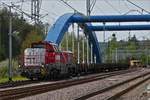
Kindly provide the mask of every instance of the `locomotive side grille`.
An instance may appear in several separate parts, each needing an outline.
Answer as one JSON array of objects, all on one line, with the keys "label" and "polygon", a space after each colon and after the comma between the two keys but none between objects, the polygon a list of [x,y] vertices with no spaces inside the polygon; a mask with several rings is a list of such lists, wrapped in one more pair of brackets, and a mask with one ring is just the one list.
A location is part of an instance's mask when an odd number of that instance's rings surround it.
[{"label": "locomotive side grille", "polygon": [[24,53],[24,65],[27,66],[41,66],[44,62],[45,64],[45,49],[41,48],[27,48]]}]

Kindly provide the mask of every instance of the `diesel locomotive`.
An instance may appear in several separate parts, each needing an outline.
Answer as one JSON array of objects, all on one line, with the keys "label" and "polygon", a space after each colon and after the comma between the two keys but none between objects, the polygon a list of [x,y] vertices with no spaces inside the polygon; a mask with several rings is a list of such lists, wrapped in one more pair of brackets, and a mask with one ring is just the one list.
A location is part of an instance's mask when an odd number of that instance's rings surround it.
[{"label": "diesel locomotive", "polygon": [[59,50],[58,46],[55,44],[51,42],[47,42],[43,41],[43,42],[32,43],[31,48],[26,48],[24,51],[24,53],[21,58],[22,58],[20,64],[20,69],[21,75],[31,79],[36,78],[40,79],[44,78],[48,78],[52,77],[54,78],[59,76],[60,75],[69,75],[67,74],[72,72],[70,71],[73,69],[75,69],[75,64],[73,64],[73,56],[72,52],[68,51],[63,51]]}]

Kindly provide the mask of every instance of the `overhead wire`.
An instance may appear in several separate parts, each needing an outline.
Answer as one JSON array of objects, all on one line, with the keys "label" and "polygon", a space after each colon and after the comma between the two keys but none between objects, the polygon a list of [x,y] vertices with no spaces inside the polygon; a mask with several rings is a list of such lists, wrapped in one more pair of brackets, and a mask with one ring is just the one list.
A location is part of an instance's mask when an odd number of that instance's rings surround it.
[{"label": "overhead wire", "polygon": [[[29,3],[27,1],[32,1],[30,0],[19,0],[22,2],[21,6],[21,10],[23,5],[24,2]],[[39,11],[40,13],[42,2],[42,0],[38,0],[39,4]],[[47,15],[41,16],[42,15],[38,16],[41,18],[40,19],[45,17]],[[29,10],[28,12],[30,12]],[[18,2],[19,4],[19,1]],[[30,5],[31,4],[29,4],[29,5]],[[38,20],[38,19],[37,18],[37,20]],[[41,23],[41,20],[40,21]]]},{"label": "overhead wire", "polygon": [[[22,7],[20,8],[20,6],[14,4],[14,2],[10,2],[13,7],[12,8],[13,8],[13,10],[20,12],[23,15],[23,14],[26,15],[27,17],[31,18],[32,16],[26,12],[25,12],[25,10],[22,10]],[[40,22],[43,22],[40,20]],[[29,23],[31,23],[30,21]],[[42,19],[40,18],[40,19]],[[5,3],[4,4],[5,4]],[[22,5],[23,6],[23,5]],[[28,11],[29,12],[29,11]],[[21,16],[22,17],[22,16]]]},{"label": "overhead wire", "polygon": [[129,3],[142,10],[142,13],[144,11],[145,12],[149,14],[150,14],[150,11],[146,10],[138,5],[134,3],[129,0],[125,0]]},{"label": "overhead wire", "polygon": [[96,4],[96,8],[98,8],[101,13],[105,15],[105,14],[102,9],[98,6]]},{"label": "overhead wire", "polygon": [[63,0],[59,0],[59,1],[64,3],[65,5],[75,11],[73,12],[75,13],[82,13],[80,12],[73,7],[65,1]]},{"label": "overhead wire", "polygon": [[44,15],[39,17],[41,18],[45,18],[43,17],[49,16],[52,20],[53,21],[54,21],[56,16],[58,16],[58,14],[57,13],[53,11],[53,13],[51,10],[51,12],[45,9],[44,10],[41,6],[41,10],[45,11],[47,13]]},{"label": "overhead wire", "polygon": [[106,3],[118,13],[121,14],[121,12],[117,9],[109,2],[107,1],[109,0],[104,0]]},{"label": "overhead wire", "polygon": [[14,2],[10,1],[11,2],[16,4],[24,2],[28,2],[30,0],[19,0]]},{"label": "overhead wire", "polygon": [[130,9],[130,8],[127,4],[126,0],[122,0],[124,1],[124,4],[129,11]]},{"label": "overhead wire", "polygon": [[132,12],[137,12],[142,15],[143,13],[138,10],[130,9],[132,10],[130,10],[122,15],[126,15]]}]

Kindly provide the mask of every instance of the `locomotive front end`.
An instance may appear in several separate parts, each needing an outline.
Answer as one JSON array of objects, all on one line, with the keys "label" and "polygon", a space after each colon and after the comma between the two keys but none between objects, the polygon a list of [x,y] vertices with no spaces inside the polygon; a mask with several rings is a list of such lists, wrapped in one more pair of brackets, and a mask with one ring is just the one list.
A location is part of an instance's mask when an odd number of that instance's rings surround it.
[{"label": "locomotive front end", "polygon": [[41,78],[43,73],[42,74],[43,70],[44,69],[42,69],[45,63],[45,56],[46,50],[43,44],[38,45],[40,44],[36,45],[34,45],[30,48],[26,48],[24,51],[22,62],[21,67],[20,65],[21,69],[20,67],[21,71],[21,75],[26,77],[32,79],[35,77],[37,78]]},{"label": "locomotive front end", "polygon": [[[25,49],[23,56],[23,60],[20,68],[21,70],[21,74],[26,77],[32,79],[34,78],[39,79],[44,79],[42,78],[49,79],[53,79],[64,76],[68,76],[69,74],[70,73],[75,72],[75,65],[73,63],[72,65],[73,57],[72,53],[68,51],[64,52],[60,50],[59,49],[57,45],[51,42],[47,42],[43,41],[45,42],[32,43],[32,44],[31,48],[29,48]],[[72,71],[73,69],[74,71]]]}]

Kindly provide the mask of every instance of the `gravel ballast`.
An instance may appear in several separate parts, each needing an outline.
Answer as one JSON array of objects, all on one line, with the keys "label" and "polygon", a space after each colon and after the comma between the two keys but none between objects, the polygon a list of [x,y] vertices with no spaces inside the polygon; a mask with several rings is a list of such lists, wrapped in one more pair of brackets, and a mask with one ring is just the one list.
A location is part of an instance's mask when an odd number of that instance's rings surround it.
[{"label": "gravel ballast", "polygon": [[79,85],[77,85],[61,89],[57,90],[44,93],[37,95],[32,96],[21,99],[22,100],[36,100],[34,99],[39,100],[73,100],[85,95],[99,90],[110,86],[114,84],[119,83],[130,78],[135,77],[143,73],[149,72],[150,70],[150,69],[142,69],[137,72],[128,73],[120,75],[114,76],[100,80],[96,81],[83,84]]}]

